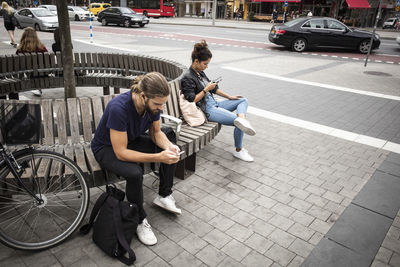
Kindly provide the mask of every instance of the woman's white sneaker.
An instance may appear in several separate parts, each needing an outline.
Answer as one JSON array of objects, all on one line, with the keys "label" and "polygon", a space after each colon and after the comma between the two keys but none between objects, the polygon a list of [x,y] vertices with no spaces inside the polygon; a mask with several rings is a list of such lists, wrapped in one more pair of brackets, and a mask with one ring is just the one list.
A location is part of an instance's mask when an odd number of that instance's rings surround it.
[{"label": "woman's white sneaker", "polygon": [[240,117],[237,117],[234,121],[234,125],[245,133],[252,136],[256,134],[256,132],[254,128],[251,125],[249,121]]},{"label": "woman's white sneaker", "polygon": [[182,213],[181,209],[177,208],[175,202],[176,202],[172,195],[171,195],[164,197],[158,196],[154,199],[153,203],[162,208],[179,215]]},{"label": "woman's white sneaker", "polygon": [[249,154],[247,150],[243,148],[239,151],[239,152],[235,150],[234,151],[233,153],[232,153],[234,157],[238,158],[244,161],[250,162],[254,161],[254,158],[250,155]]},{"label": "woman's white sneaker", "polygon": [[140,225],[139,223],[137,229],[137,234],[139,239],[143,244],[148,245],[154,245],[157,243],[157,239],[152,230],[151,227],[146,218],[145,218]]}]

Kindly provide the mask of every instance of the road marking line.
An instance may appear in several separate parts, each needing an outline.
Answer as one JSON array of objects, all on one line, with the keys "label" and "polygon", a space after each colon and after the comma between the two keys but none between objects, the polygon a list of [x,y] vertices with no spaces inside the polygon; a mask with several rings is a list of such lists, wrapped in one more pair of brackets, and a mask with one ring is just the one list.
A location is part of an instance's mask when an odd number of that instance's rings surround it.
[{"label": "road marking line", "polygon": [[386,61],[386,63],[390,64],[394,64],[394,62],[390,61]]},{"label": "road marking line", "polygon": [[107,48],[120,50],[127,51],[135,53],[139,52],[139,50],[123,48],[118,48],[113,46],[101,44],[93,42],[92,44],[90,41],[89,41],[78,39],[73,39],[73,41],[75,41],[83,43]]},{"label": "road marking line", "polygon": [[244,73],[257,76],[273,79],[279,80],[287,82],[302,84],[330,89],[335,90],[353,93],[363,95],[376,97],[400,101],[400,97],[398,96],[388,95],[384,94],[365,91],[354,89],[343,87],[320,83],[307,81],[291,78],[284,77],[277,75],[251,71],[241,69],[227,66],[222,66],[221,68],[230,70],[232,71]]},{"label": "road marking line", "polygon": [[338,58],[338,56],[334,55],[330,56],[334,58]]},{"label": "road marking line", "polygon": [[397,153],[400,153],[400,144],[395,143],[385,140],[368,136],[347,131],[323,125],[287,116],[249,106],[248,113],[287,124],[320,133],[328,135],[353,142],[370,146],[377,148],[386,150]]}]

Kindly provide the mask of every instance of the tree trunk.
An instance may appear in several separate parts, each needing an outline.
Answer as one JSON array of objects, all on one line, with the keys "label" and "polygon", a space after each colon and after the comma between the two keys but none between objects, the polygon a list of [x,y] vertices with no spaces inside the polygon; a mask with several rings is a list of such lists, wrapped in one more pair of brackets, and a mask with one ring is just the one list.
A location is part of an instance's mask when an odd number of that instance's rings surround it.
[{"label": "tree trunk", "polygon": [[58,18],[60,35],[61,43],[61,50],[63,65],[64,92],[65,99],[70,98],[76,97],[76,93],[74,71],[73,66],[74,64],[73,59],[72,46],[72,42],[71,38],[69,18],[67,6],[67,0],[57,0],[56,2]]}]

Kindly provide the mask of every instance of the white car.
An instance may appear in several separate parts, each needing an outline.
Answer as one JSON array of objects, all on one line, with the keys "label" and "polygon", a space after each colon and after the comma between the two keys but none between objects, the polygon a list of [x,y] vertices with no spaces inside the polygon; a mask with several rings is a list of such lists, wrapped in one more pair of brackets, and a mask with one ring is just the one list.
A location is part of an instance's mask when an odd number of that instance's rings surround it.
[{"label": "white car", "polygon": [[57,9],[55,5],[39,5],[38,8],[44,8],[48,10],[54,14],[57,15]]},{"label": "white car", "polygon": [[70,19],[74,19],[76,21],[85,20],[89,20],[90,17],[94,18],[94,17],[93,13],[90,12],[83,9],[83,8],[76,6],[68,6],[68,11]]},{"label": "white car", "polygon": [[396,41],[398,44],[399,46],[400,44],[400,34],[396,39]]},{"label": "white car", "polygon": [[396,26],[396,24],[399,20],[399,18],[390,18],[388,19],[383,23],[382,28],[383,29],[389,28],[390,29],[392,28],[393,30]]}]

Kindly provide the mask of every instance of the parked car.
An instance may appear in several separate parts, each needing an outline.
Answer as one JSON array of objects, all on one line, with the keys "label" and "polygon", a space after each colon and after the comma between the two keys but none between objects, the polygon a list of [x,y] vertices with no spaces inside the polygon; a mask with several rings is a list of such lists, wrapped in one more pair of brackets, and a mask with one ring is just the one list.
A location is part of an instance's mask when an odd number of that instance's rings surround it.
[{"label": "parked car", "polygon": [[396,24],[399,20],[399,18],[390,18],[388,19],[383,23],[382,28],[383,29],[389,28],[390,29],[392,28],[393,30],[396,26]]},{"label": "parked car", "polygon": [[[314,48],[318,47],[327,48],[333,48],[357,50],[361,53],[367,53],[370,45],[370,41],[372,33],[367,31],[363,31],[348,27],[336,19],[324,17],[311,17],[309,18],[299,18],[286,23],[280,26],[273,26],[269,34],[269,40],[273,43],[291,48],[297,52],[302,52],[309,48]],[[377,49],[380,45],[380,36],[375,33],[373,40],[372,49]]]},{"label": "parked car", "polygon": [[133,25],[138,25],[142,27],[149,23],[149,19],[146,16],[135,13],[132,9],[125,7],[111,7],[101,11],[98,15],[98,21],[102,23],[103,27],[109,24],[113,24],[122,25],[126,27],[130,27]]},{"label": "parked car", "polygon": [[55,5],[39,5],[38,8],[44,8],[48,10],[54,14],[57,15],[57,9]]},{"label": "parked car", "polygon": [[93,19],[94,15],[93,13],[83,9],[81,7],[75,6],[68,6],[68,11],[70,19],[74,19],[75,21],[86,20],[88,20],[91,16]]},{"label": "parked car", "polygon": [[105,3],[91,3],[90,6],[90,10],[96,17],[98,14],[98,13],[107,8],[111,7],[111,4]]},{"label": "parked car", "polygon": [[15,13],[15,17],[17,21],[17,25],[19,28],[32,27],[37,31],[49,31],[55,30],[58,26],[58,17],[51,12],[47,9],[41,8],[25,8],[20,10]]}]

